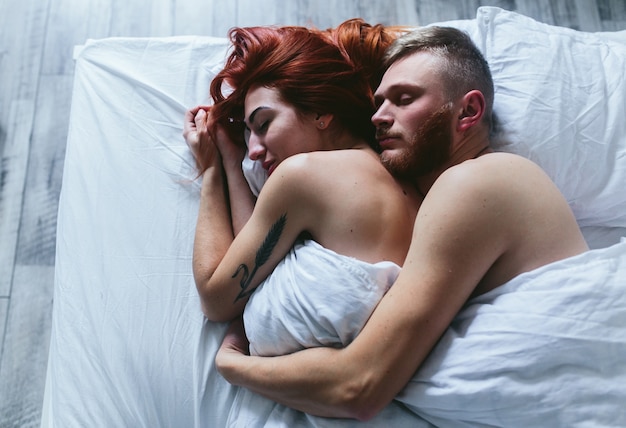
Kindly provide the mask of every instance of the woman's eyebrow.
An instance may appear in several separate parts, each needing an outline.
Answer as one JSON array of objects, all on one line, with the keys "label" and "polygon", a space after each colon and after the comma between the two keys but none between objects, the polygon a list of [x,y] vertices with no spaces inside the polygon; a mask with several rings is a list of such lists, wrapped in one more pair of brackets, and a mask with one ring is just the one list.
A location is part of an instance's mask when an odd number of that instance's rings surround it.
[{"label": "woman's eyebrow", "polygon": [[259,106],[261,107],[257,107],[249,116],[247,120],[244,119],[244,123],[245,121],[248,125],[248,126],[252,124],[256,115],[260,110],[268,109],[271,107],[265,106]]}]

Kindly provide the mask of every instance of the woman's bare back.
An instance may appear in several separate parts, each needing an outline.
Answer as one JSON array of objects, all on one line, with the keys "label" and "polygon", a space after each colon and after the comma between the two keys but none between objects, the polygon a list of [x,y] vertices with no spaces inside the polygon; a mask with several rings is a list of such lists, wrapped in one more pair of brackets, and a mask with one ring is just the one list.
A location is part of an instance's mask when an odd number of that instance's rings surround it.
[{"label": "woman's bare back", "polygon": [[349,149],[308,153],[297,156],[294,160],[301,164],[302,173],[306,173],[306,193],[312,195],[320,203],[314,207],[318,211],[316,220],[308,231],[315,240],[325,247],[341,254],[354,257],[360,260],[373,263],[386,260],[402,265],[411,241],[414,220],[422,199],[412,186],[400,182],[393,178],[381,164],[376,153],[368,149]]}]

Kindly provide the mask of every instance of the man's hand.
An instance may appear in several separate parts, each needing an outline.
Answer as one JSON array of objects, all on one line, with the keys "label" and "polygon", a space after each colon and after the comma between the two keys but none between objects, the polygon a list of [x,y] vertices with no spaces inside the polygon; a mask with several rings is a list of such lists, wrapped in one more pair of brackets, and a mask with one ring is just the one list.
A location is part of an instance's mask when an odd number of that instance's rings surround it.
[{"label": "man's hand", "polygon": [[242,317],[239,317],[232,321],[226,333],[221,346],[217,353],[215,361],[218,371],[230,382],[235,381],[229,377],[229,362],[234,359],[249,355],[249,343],[245,333]]}]

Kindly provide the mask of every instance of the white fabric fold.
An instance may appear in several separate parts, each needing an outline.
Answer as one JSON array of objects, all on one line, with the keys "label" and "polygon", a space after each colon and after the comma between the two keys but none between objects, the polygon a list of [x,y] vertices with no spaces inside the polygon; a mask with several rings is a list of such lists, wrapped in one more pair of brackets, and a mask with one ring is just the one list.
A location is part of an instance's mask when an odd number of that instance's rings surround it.
[{"label": "white fabric fold", "polygon": [[393,262],[367,263],[342,255],[323,247],[313,240],[307,240],[294,246],[267,279],[263,281],[252,295],[244,311],[244,323],[252,355],[271,356],[287,354],[306,348],[322,346],[345,347],[355,338],[386,291],[392,285],[400,271],[400,267]]},{"label": "white fabric fold", "polygon": [[455,319],[427,360],[398,398],[423,417],[436,425],[467,427],[492,426],[515,427],[544,426],[582,426],[607,427],[626,426],[626,293],[626,240],[609,248],[595,250],[522,274],[506,284],[470,301]]}]

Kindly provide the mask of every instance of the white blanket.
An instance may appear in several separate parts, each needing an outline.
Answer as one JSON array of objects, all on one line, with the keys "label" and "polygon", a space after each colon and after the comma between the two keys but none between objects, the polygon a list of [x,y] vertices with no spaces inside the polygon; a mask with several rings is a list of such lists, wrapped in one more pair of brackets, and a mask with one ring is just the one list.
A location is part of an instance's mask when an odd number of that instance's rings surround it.
[{"label": "white blanket", "polygon": [[398,398],[424,417],[439,426],[566,427],[578,426],[611,427],[626,426],[626,240],[609,248],[591,251],[518,276],[506,284],[473,300],[461,311],[420,370]]},{"label": "white blanket", "polygon": [[253,293],[245,309],[244,322],[247,336],[250,342],[250,354],[268,356],[282,355],[306,348],[321,346],[345,347],[353,340],[363,327],[381,298],[395,280],[401,268],[393,262],[383,262],[372,264],[338,254],[311,240],[296,245],[277,266],[274,271]]},{"label": "white blanket", "polygon": [[[244,311],[244,321],[251,354],[268,356],[288,354],[305,348],[321,346],[346,346],[353,340],[363,327],[383,295],[393,283],[400,271],[400,267],[391,262],[368,263],[336,253],[311,240],[296,245],[277,266],[272,273],[253,294]],[[417,427],[430,425],[417,416],[398,403],[394,403],[366,424],[361,424],[354,421],[313,417],[276,404],[244,389],[240,389],[233,402],[228,420],[228,427],[289,427],[364,426],[379,427],[393,420],[394,427]]]},{"label": "white blanket", "polygon": [[[591,251],[520,275],[504,285],[470,301],[458,315],[427,360],[394,402],[370,424],[376,426],[386,420],[394,420],[394,426],[418,426],[425,423],[422,418],[438,426],[470,427],[485,426],[523,427],[538,426],[626,426],[626,240],[609,248]],[[280,330],[280,341],[274,341],[272,351],[278,354],[295,351],[293,343],[333,341],[329,336],[330,329],[311,322],[310,308],[326,306],[328,290],[334,287],[323,279],[316,283],[314,274],[324,271],[327,261],[334,278],[352,278],[352,271],[336,272],[336,261],[319,256],[333,254],[317,245],[311,251],[320,262],[313,264],[303,262],[310,272],[299,272],[295,278],[290,267],[279,266],[271,277],[272,289],[262,289],[257,292],[264,304],[246,306],[246,319],[251,323],[262,320],[257,339],[271,343]],[[230,426],[324,426],[341,422],[305,416],[242,389],[235,398],[229,418]],[[359,293],[346,292],[341,294],[342,308],[351,308],[351,317],[361,308],[360,319],[367,319],[376,303]],[[350,328],[342,311],[323,311],[324,322],[338,329]],[[287,303],[282,296],[293,287],[304,292],[298,294],[298,301]],[[341,342],[341,336],[354,336],[362,327],[355,325],[353,331],[338,331],[333,342]],[[381,290],[387,287],[383,276],[378,278]],[[339,280],[338,285],[352,291],[351,285]],[[403,403],[416,414],[411,416],[398,402]],[[346,425],[353,425],[353,421],[340,421]],[[261,329],[271,332],[263,336]]]}]

